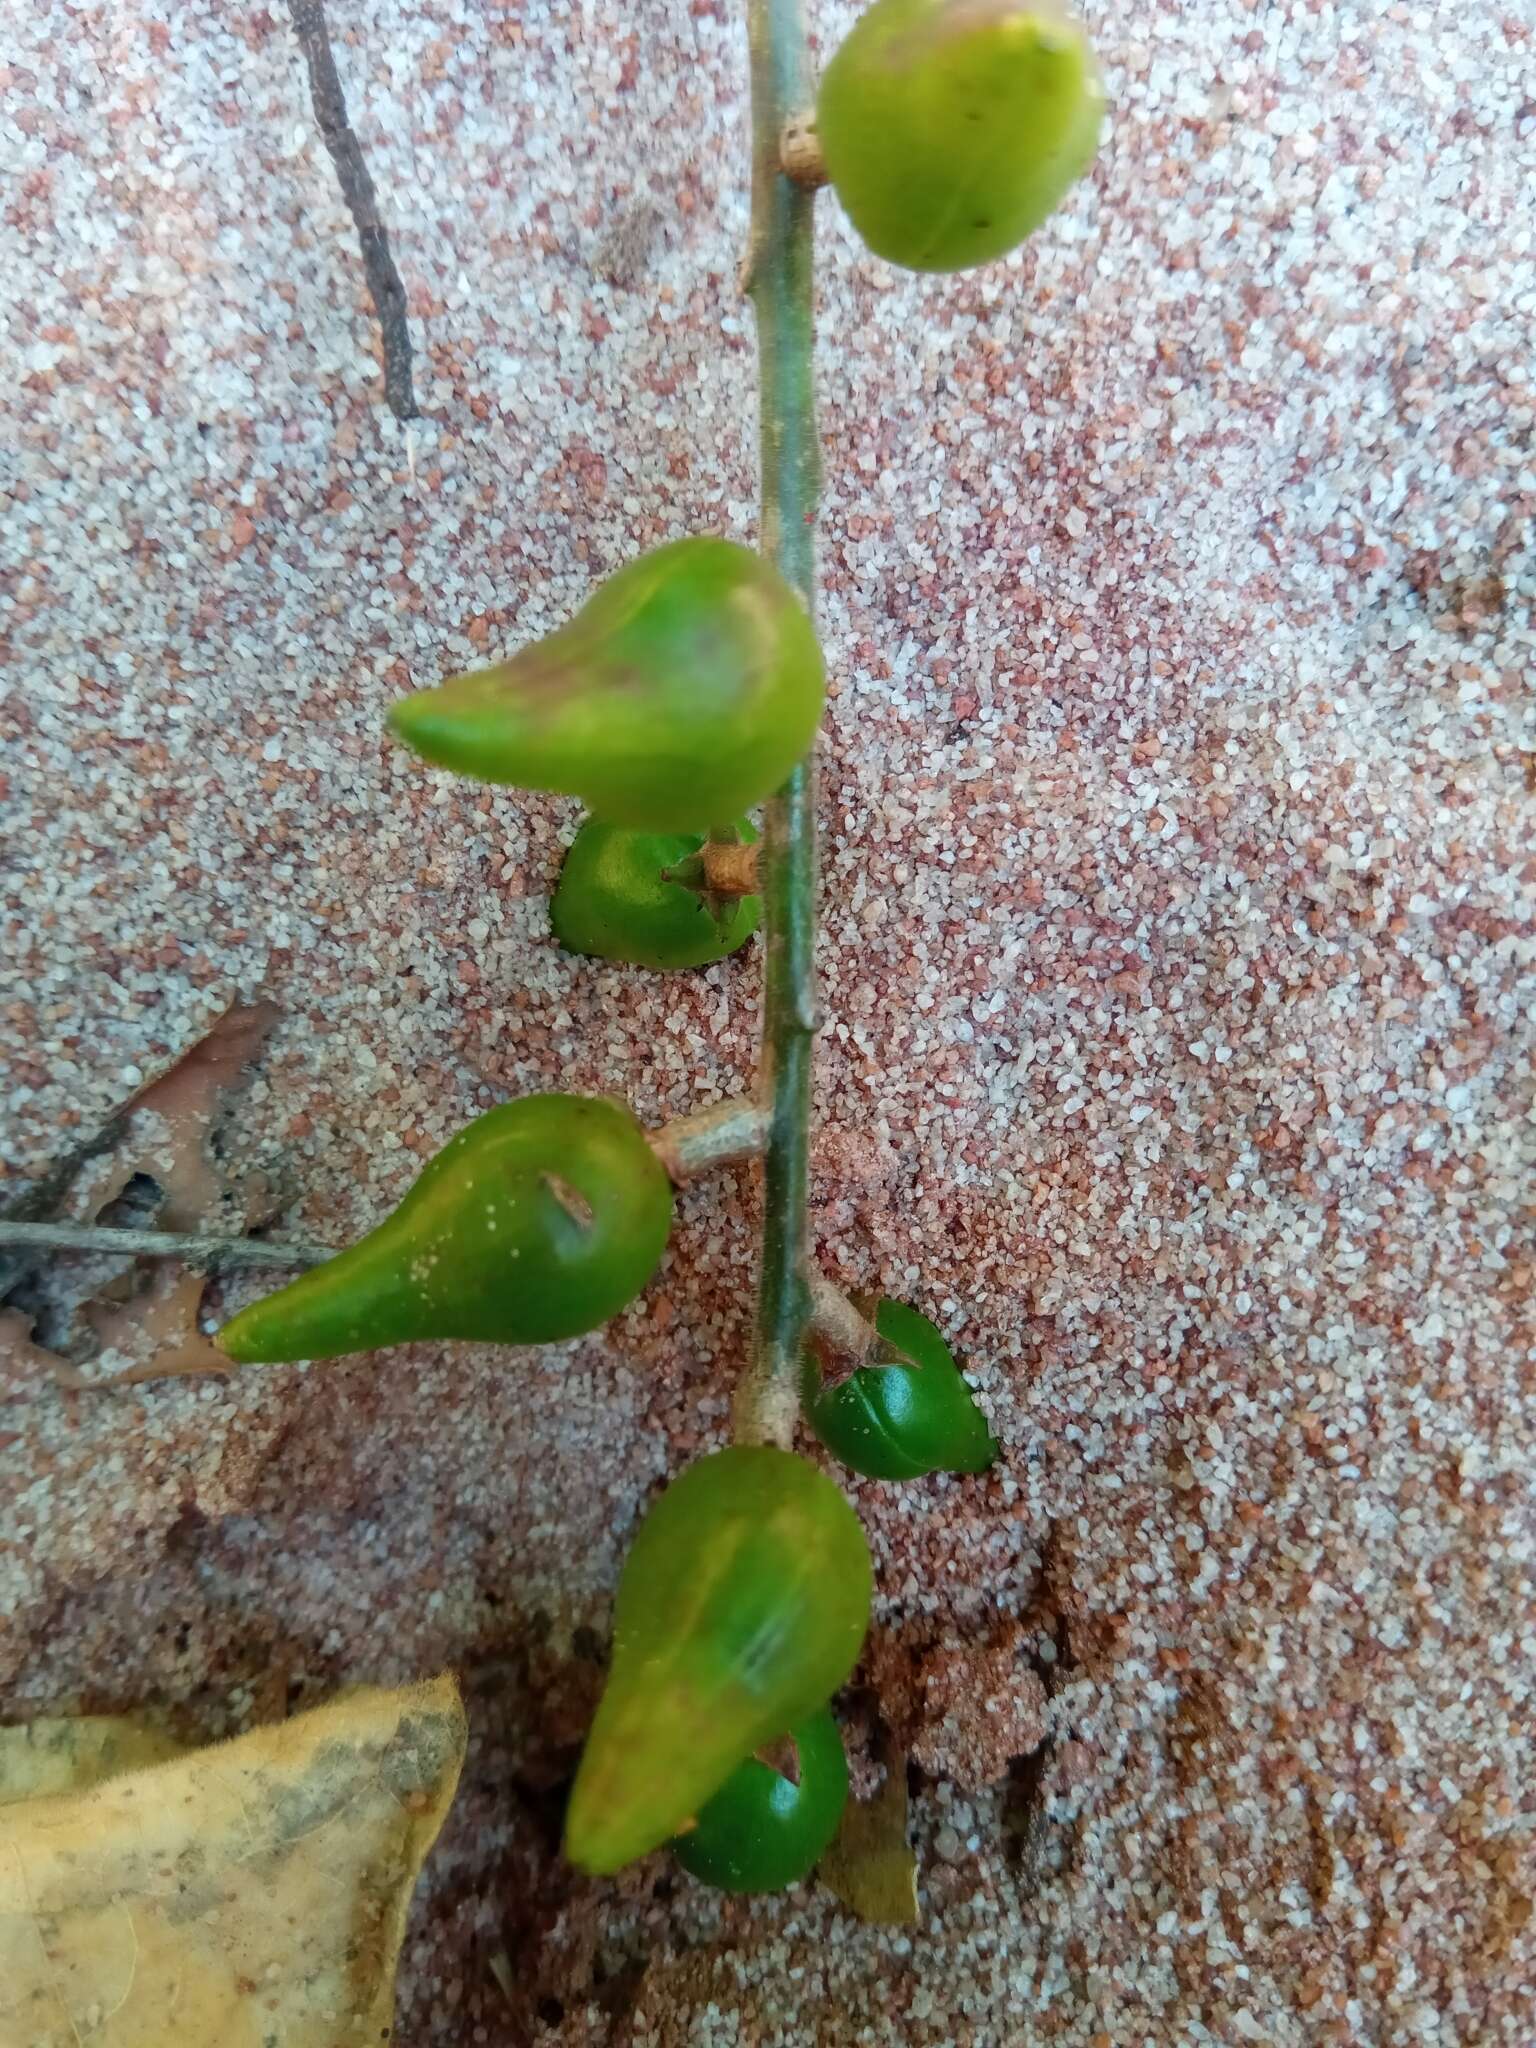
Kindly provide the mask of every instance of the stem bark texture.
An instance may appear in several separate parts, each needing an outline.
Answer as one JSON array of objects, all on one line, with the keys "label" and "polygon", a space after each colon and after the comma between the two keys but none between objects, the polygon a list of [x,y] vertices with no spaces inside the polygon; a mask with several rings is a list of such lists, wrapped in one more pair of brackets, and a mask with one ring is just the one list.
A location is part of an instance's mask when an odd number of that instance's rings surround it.
[{"label": "stem bark texture", "polygon": [[[760,876],[765,941],[763,1047],[758,1088],[768,1117],[760,1289],[753,1355],[737,1394],[734,1422],[738,1441],[790,1445],[798,1410],[801,1360],[810,1305],[806,1278],[809,1138],[813,1045],[818,1016],[814,974],[816,855],[814,760],[807,758],[765,809]],[[813,192],[792,182],[781,167],[781,139],[787,120],[811,104],[812,82],[800,0],[748,0],[751,90],[752,196],[747,285],[755,313],[760,354],[761,547],[814,613],[814,529],[820,477],[813,370]]]}]

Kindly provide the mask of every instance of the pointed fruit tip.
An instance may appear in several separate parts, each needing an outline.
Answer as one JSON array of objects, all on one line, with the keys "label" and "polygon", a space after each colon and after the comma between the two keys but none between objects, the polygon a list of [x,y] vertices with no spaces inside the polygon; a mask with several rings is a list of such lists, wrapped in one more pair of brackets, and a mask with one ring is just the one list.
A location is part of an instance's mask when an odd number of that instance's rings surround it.
[{"label": "pointed fruit tip", "polygon": [[395,701],[386,711],[386,723],[393,734],[408,745],[416,745],[415,736],[422,726],[423,720],[422,708],[424,699],[434,693],[420,692]]},{"label": "pointed fruit tip", "polygon": [[211,1340],[215,1347],[233,1362],[239,1364],[262,1362],[258,1356],[260,1344],[252,1345],[251,1309],[241,1311],[213,1333]]},{"label": "pointed fruit tip", "polygon": [[451,772],[483,780],[506,780],[496,757],[501,738],[492,719],[488,727],[484,705],[460,687],[468,678],[452,677],[442,684],[398,700],[387,710],[386,719],[392,734],[422,760]]}]

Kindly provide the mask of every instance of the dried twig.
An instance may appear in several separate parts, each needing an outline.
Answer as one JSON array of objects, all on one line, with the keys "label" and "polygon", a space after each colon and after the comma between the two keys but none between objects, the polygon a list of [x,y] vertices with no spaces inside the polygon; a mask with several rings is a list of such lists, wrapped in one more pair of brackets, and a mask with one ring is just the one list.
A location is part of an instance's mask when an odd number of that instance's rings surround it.
[{"label": "dried twig", "polygon": [[[55,1161],[39,1184],[0,1213],[0,1224],[29,1224],[47,1217],[50,1211],[61,1205],[81,1167],[115,1146],[123,1135],[127,1117],[120,1110],[88,1139]],[[26,1240],[0,1234],[0,1243],[14,1246],[19,1256],[0,1256],[0,1300],[26,1278],[36,1260],[25,1255]]]},{"label": "dried twig", "polygon": [[380,217],[376,190],[348,115],[333,55],[323,0],[288,0],[290,14],[307,66],[313,106],[325,144],[335,166],[340,188],[357,231],[367,282],[380,325],[386,401],[400,420],[419,417],[412,381],[412,356],[405,291],[392,255],[388,234]]},{"label": "dried twig", "polygon": [[177,1258],[211,1274],[243,1267],[261,1267],[290,1270],[317,1264],[334,1255],[331,1248],[207,1235],[66,1222],[26,1222],[0,1218],[0,1244],[71,1254],[92,1253]]}]

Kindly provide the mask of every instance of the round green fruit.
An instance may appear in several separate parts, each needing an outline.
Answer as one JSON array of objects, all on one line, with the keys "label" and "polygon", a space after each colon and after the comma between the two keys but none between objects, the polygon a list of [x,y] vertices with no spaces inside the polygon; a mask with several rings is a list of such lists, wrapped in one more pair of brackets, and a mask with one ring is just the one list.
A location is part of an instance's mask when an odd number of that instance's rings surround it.
[{"label": "round green fruit", "polygon": [[829,1846],[837,1830],[848,1796],[849,1776],[841,1734],[831,1712],[825,1708],[788,1731],[796,1753],[797,1779],[754,1757],[741,1764],[700,1811],[693,1827],[673,1840],[672,1847],[679,1862],[696,1878],[732,1892],[768,1892],[785,1888],[807,1876]]},{"label": "round green fruit", "polygon": [[648,1283],[666,1247],[672,1215],[671,1183],[630,1110],[610,1100],[544,1093],[504,1105],[476,1118],[430,1161],[398,1207],[361,1241],[235,1316],[218,1334],[219,1347],[240,1363],[320,1359],[430,1338],[521,1344],[550,1342],[593,1329],[623,1308]]},{"label": "round green fruit", "polygon": [[1093,55],[1080,24],[1057,0],[875,0],[834,55],[824,74],[817,102],[817,129],[827,174],[860,237],[876,254],[916,271],[957,271],[990,261],[1014,248],[1047,217],[1094,158],[1105,104]]},{"label": "round green fruit", "polygon": [[722,539],[697,537],[668,544],[627,565],[605,581],[566,626],[493,668],[459,676],[396,703],[388,716],[395,734],[428,761],[475,778],[575,796],[609,823],[666,832],[700,831],[754,807],[778,788],[812,743],[824,700],[824,666],[810,617],[793,589],[759,553]]},{"label": "round green fruit", "polygon": [[941,1471],[969,1474],[983,1471],[996,1457],[997,1445],[940,1332],[930,1320],[906,1305],[882,1299],[874,1317],[877,1333],[890,1347],[914,1361],[913,1365],[886,1364],[863,1367],[838,1386],[819,1391],[819,1368],[809,1353],[806,1362],[806,1415],[819,1440],[851,1469],[869,1477],[897,1480],[914,1478]]},{"label": "round green fruit", "polygon": [[[668,873],[704,846],[704,835],[648,833],[589,819],[580,829],[567,854],[551,905],[551,925],[558,942],[571,952],[664,970],[699,967],[724,958],[741,947],[757,929],[761,903],[755,894],[727,903],[717,919],[695,889],[669,879]],[[744,819],[736,827],[739,840],[752,844],[759,835]]]}]

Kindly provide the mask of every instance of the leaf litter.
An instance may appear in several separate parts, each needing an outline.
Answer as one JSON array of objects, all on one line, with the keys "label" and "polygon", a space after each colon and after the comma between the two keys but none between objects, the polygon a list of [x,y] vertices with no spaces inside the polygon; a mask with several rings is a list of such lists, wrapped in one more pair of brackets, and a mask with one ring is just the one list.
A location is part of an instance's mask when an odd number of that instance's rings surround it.
[{"label": "leaf litter", "polygon": [[108,1717],[0,1730],[0,2038],[39,2048],[163,2048],[167,2038],[228,2048],[333,2048],[391,2038],[394,2016],[394,1980],[412,1889],[452,1802],[465,1752],[466,1724],[456,1680],[449,1676],[396,1690],[360,1687],[322,1708],[183,1755],[154,1724]]},{"label": "leaf litter", "polygon": [[[233,1176],[216,1143],[227,1108],[280,1015],[274,1004],[261,1000],[231,1004],[181,1058],[116,1111],[103,1129],[116,1138],[82,1147],[66,1180],[51,1175],[49,1190],[58,1206],[52,1219],[90,1223],[108,1219],[113,1206],[145,1190],[150,1201],[149,1220],[165,1230],[239,1234],[266,1222],[277,1206],[276,1191],[259,1175]],[[176,1375],[229,1372],[229,1363],[201,1330],[206,1275],[174,1261],[50,1253],[11,1259],[5,1270],[6,1300],[0,1300],[0,1400],[24,1398],[46,1385],[82,1391]],[[65,1334],[61,1350],[41,1339],[38,1328],[43,1315]],[[46,1257],[46,1278],[37,1272]]]}]

